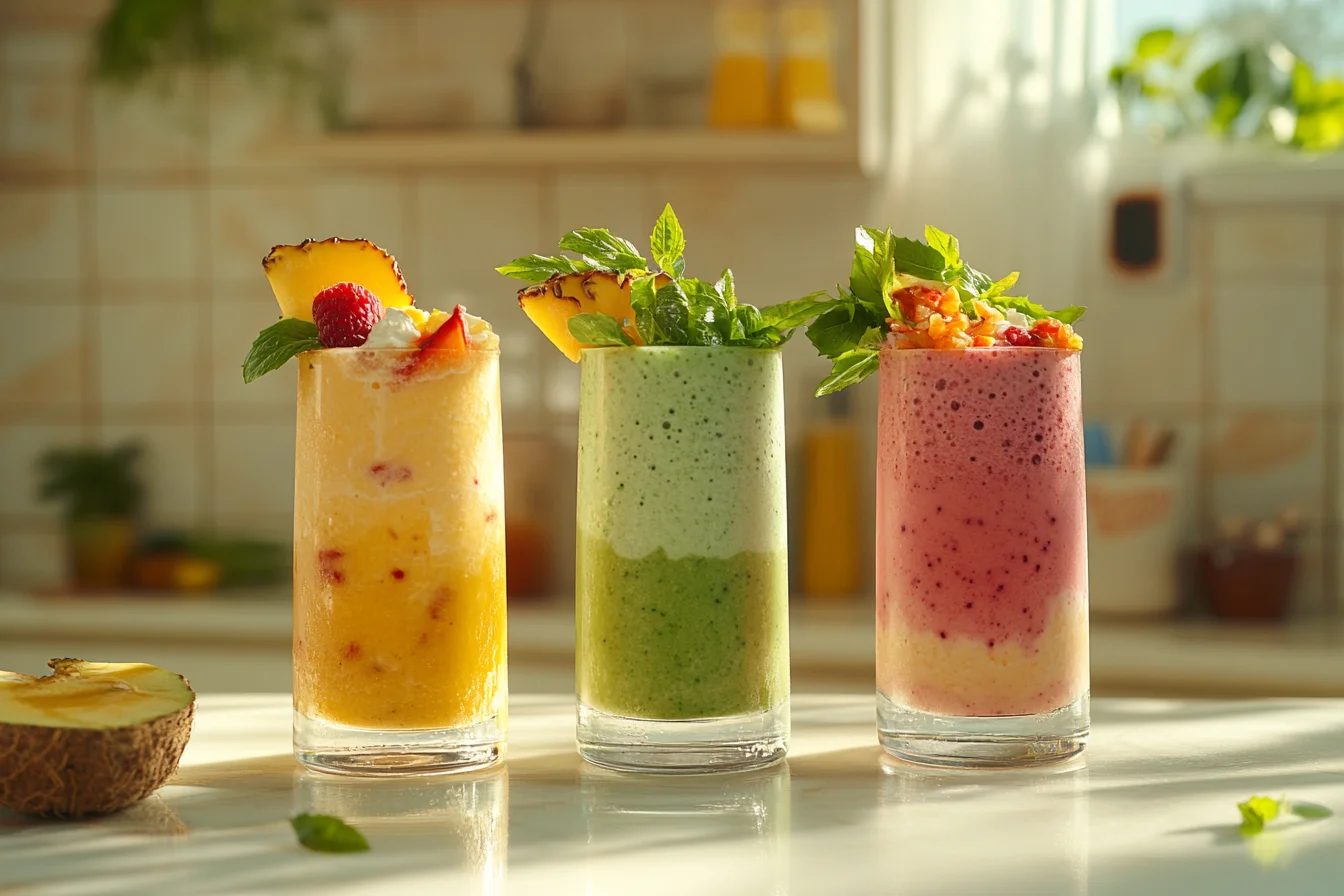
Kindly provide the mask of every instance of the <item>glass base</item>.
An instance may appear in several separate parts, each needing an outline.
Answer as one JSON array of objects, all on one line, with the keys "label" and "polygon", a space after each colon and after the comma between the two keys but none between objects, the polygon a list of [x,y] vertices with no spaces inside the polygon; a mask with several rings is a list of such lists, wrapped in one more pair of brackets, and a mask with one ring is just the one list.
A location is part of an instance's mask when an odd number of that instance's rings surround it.
[{"label": "glass base", "polygon": [[765,767],[781,760],[786,753],[789,731],[789,705],[786,699],[778,706],[768,711],[721,718],[685,720],[645,720],[614,715],[589,707],[579,700],[577,732],[578,750],[583,759],[597,766],[622,771],[671,774],[692,774],[740,771]]},{"label": "glass base", "polygon": [[503,754],[504,733],[497,716],[467,727],[435,729],[376,729],[348,726],[308,717],[295,710],[293,718],[294,756],[307,768],[331,774],[373,777],[448,774],[485,768],[499,762]]},{"label": "glass base", "polygon": [[1031,715],[999,716],[946,716],[919,711],[896,704],[879,691],[876,696],[879,737],[882,747],[893,756],[916,764],[955,768],[1015,768],[1062,761],[1078,754],[1084,749],[1090,732],[1090,698],[1088,692],[1069,705],[1053,711]]}]

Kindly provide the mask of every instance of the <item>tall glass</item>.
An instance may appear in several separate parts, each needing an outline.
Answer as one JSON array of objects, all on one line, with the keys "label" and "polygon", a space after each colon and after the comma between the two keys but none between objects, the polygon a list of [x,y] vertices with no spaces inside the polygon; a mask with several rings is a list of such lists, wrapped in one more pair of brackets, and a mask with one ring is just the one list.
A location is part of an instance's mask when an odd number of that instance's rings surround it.
[{"label": "tall glass", "polygon": [[294,592],[294,742],[297,758],[312,769],[351,774],[448,772],[487,766],[500,758],[507,698],[504,519],[498,352],[352,348],[315,351],[300,356],[296,466]]},{"label": "tall glass", "polygon": [[877,496],[877,696],[880,741],[888,752],[911,761],[954,766],[1022,765],[1065,758],[1082,750],[1089,732],[1088,621],[1084,465],[1079,354],[1075,351],[1010,347],[954,351],[888,350],[881,356]]},{"label": "tall glass", "polygon": [[576,661],[579,751],[592,764],[626,770],[689,772],[754,768],[776,761],[785,754],[789,727],[788,604],[782,369],[780,351],[729,347],[590,348],[582,353],[579,438]]}]

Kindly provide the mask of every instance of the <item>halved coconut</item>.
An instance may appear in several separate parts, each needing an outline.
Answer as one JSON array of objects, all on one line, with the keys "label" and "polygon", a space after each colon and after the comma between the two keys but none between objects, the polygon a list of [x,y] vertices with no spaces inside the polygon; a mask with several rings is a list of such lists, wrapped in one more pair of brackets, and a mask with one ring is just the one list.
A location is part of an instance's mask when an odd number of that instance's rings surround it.
[{"label": "halved coconut", "polygon": [[43,678],[0,671],[0,805],[27,814],[64,818],[112,812],[138,802],[162,786],[175,770],[191,733],[195,694],[183,677],[146,663],[92,663],[74,659],[52,659],[53,674]]}]

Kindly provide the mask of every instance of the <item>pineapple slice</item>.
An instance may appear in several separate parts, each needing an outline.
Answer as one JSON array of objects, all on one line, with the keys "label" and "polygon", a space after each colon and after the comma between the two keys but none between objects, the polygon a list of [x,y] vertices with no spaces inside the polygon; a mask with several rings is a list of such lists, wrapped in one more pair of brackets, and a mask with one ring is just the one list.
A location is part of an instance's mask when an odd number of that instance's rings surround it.
[{"label": "pineapple slice", "polygon": [[[544,282],[519,291],[519,303],[523,310],[544,335],[572,361],[579,362],[581,345],[569,334],[568,325],[570,318],[579,313],[600,313],[614,317],[637,345],[644,344],[634,324],[634,315],[630,299],[631,281],[629,277],[601,271],[557,275]],[[670,280],[660,273],[654,280],[659,288]]]},{"label": "pineapple slice", "polygon": [[414,302],[394,257],[368,240],[331,238],[321,241],[306,240],[296,246],[276,245],[263,260],[263,268],[281,309],[282,317],[312,321],[312,303],[315,296],[328,287],[340,282],[352,282],[364,287],[377,296],[385,308],[407,308]]}]

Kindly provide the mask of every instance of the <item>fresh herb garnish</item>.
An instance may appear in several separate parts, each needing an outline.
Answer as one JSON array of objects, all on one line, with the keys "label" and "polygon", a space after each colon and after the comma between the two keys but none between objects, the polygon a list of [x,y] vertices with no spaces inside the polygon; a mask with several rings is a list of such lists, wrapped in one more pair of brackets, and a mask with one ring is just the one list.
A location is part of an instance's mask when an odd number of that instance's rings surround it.
[{"label": "fresh herb garnish", "polygon": [[1288,801],[1286,797],[1278,800],[1269,797],[1253,796],[1247,800],[1236,805],[1242,817],[1240,830],[1243,835],[1252,836],[1262,833],[1268,823],[1287,813],[1309,820],[1317,820],[1331,817],[1334,812],[1327,807],[1312,802]]},{"label": "fresh herb garnish", "polygon": [[[600,228],[585,228],[569,232],[560,240],[560,248],[582,257],[577,260],[562,256],[528,255],[496,269],[501,274],[537,284],[554,276],[597,270],[630,278],[630,300],[635,329],[644,345],[777,347],[788,341],[794,331],[833,304],[822,292],[761,309],[737,299],[733,274],[726,268],[715,282],[685,276],[685,234],[670,203],[659,216],[650,238],[653,267],[631,243]],[[569,333],[583,346],[633,345],[617,320],[605,314],[579,313],[568,319]]]},{"label": "fresh herb garnish", "polygon": [[281,367],[291,358],[303,352],[322,348],[316,325],[311,322],[287,317],[262,330],[252,345],[243,365],[243,378],[245,383],[251,383],[265,374]]},{"label": "fresh herb garnish", "polygon": [[290,818],[290,823],[300,844],[309,850],[333,853],[342,853],[367,851],[371,848],[364,836],[355,828],[335,816],[303,813]]},{"label": "fresh herb garnish", "polygon": [[901,308],[891,298],[909,278],[956,289],[964,313],[976,318],[975,300],[1004,312],[1016,311],[1033,321],[1051,318],[1070,325],[1086,311],[1079,305],[1052,312],[1024,297],[1006,295],[1019,278],[1016,272],[996,281],[964,262],[957,238],[929,224],[923,241],[894,236],[890,230],[858,227],[848,286],[837,286],[837,298],[826,302],[819,293],[802,299],[817,302],[817,315],[807,330],[807,336],[822,356],[832,359],[833,369],[816,390],[818,396],[833,393],[863,380],[878,369],[880,350],[890,330],[890,320],[903,320]]}]

